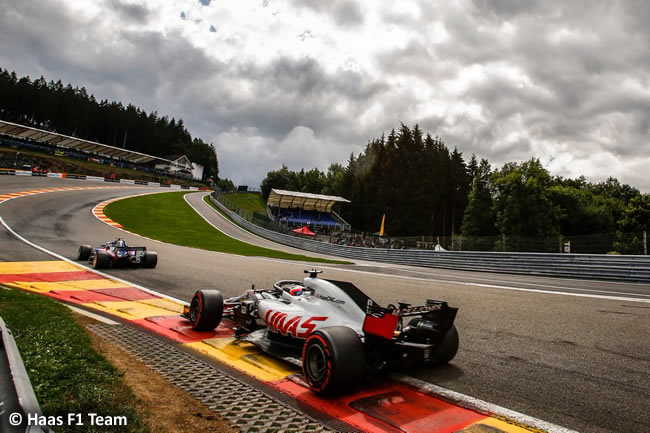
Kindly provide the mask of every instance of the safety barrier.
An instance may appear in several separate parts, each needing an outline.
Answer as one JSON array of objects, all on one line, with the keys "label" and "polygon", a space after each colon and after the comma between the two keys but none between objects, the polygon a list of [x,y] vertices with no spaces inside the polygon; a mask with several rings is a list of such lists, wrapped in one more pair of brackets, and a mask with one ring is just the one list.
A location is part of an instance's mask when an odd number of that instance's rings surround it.
[{"label": "safety barrier", "polygon": [[313,252],[358,260],[364,260],[434,268],[444,268],[460,270],[532,275],[650,283],[650,256],[572,254],[483,252],[462,252],[407,249],[400,250],[344,246],[287,235],[263,228],[253,224],[228,209],[211,195],[210,200],[242,227],[264,238],[289,246]]},{"label": "safety barrier", "polygon": [[28,416],[41,416],[41,410],[14,339],[2,318],[0,318],[0,382],[6,385],[0,394],[0,427],[0,431],[10,433],[19,433],[53,432],[49,429],[45,430],[35,425],[29,425]]},{"label": "safety barrier", "polygon": [[22,170],[8,169],[0,169],[0,174],[6,175],[25,176],[40,176],[54,178],[60,178],[84,180],[92,181],[144,185],[159,187],[166,187],[172,189],[178,189],[195,191],[202,190],[206,190],[209,188],[203,188],[184,186],[172,184],[163,184],[152,182],[141,181],[108,177],[95,176],[61,173],[42,173]]}]

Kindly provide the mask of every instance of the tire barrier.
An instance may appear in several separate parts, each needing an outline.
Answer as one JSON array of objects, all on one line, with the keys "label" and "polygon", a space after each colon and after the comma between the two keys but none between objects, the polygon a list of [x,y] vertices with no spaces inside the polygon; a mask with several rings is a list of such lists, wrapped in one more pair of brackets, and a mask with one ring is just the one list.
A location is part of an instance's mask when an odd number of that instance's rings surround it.
[{"label": "tire barrier", "polygon": [[433,268],[442,268],[471,271],[587,279],[650,283],[650,256],[577,254],[485,252],[457,251],[443,251],[411,249],[387,249],[345,246],[291,236],[263,228],[253,224],[228,209],[211,194],[210,199],[217,207],[242,227],[251,232],[267,239],[289,246],[321,254],[325,254],[357,260],[363,260]]}]

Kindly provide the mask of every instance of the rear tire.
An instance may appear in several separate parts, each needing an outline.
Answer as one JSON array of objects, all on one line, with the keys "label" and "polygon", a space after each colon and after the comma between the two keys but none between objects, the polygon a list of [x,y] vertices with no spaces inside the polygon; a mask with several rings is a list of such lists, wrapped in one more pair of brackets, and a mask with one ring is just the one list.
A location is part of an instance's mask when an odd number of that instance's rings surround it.
[{"label": "rear tire", "polygon": [[459,345],[459,337],[455,325],[452,325],[441,341],[440,344],[432,354],[431,357],[431,364],[438,365],[447,364],[454,358],[457,353]]},{"label": "rear tire", "polygon": [[111,262],[111,255],[106,251],[99,250],[95,255],[93,259],[92,267],[95,269],[106,268],[110,266]]},{"label": "rear tire", "polygon": [[77,260],[88,260],[90,256],[92,249],[93,248],[89,245],[81,245],[79,248],[77,256]]},{"label": "rear tire", "polygon": [[302,359],[303,374],[312,391],[322,395],[332,395],[350,390],[356,386],[365,373],[365,359],[363,345],[355,330],[342,326],[324,328],[309,335],[303,346]]},{"label": "rear tire", "polygon": [[193,330],[200,331],[210,331],[215,329],[219,324],[222,318],[223,310],[223,298],[221,294],[218,290],[210,289],[204,289],[196,292],[193,297],[190,305],[189,320]]},{"label": "rear tire", "polygon": [[143,256],[142,267],[145,268],[155,268],[157,264],[157,254],[156,252],[152,252],[146,251],[144,257]]}]

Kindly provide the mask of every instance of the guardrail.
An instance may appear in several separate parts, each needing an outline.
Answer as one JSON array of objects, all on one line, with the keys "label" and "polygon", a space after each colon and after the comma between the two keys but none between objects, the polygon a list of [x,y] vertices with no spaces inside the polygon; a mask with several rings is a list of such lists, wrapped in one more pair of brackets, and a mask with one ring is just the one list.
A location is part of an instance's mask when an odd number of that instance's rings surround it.
[{"label": "guardrail", "polygon": [[531,253],[483,252],[463,252],[410,249],[399,250],[343,246],[312,240],[300,238],[272,231],[253,224],[228,209],[211,195],[211,201],[238,224],[244,228],[264,238],[286,245],[304,250],[346,258],[434,268],[445,268],[461,270],[562,277],[650,283],[650,256]]},{"label": "guardrail", "polygon": [[40,427],[28,422],[28,417],[41,417],[42,413],[13,336],[1,317],[0,319],[0,431],[10,433],[34,433],[53,432],[47,427]]},{"label": "guardrail", "polygon": [[179,189],[196,191],[201,190],[209,190],[209,188],[201,187],[202,188],[169,184],[163,184],[154,182],[106,177],[75,174],[46,172],[37,172],[26,170],[8,169],[0,169],[0,175],[31,176],[68,179],[86,180],[91,181],[116,183],[136,185],[158,187],[165,187],[171,189]]}]

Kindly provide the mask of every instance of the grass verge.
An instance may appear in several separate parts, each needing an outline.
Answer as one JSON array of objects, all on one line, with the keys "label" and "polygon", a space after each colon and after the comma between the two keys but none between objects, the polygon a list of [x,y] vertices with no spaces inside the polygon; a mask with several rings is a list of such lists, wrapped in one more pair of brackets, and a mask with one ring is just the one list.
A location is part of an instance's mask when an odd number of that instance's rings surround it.
[{"label": "grass verge", "polygon": [[122,225],[126,230],[148,237],[173,244],[245,256],[256,256],[298,261],[343,264],[349,264],[350,262],[331,260],[293,254],[251,245],[232,238],[215,229],[201,218],[182,198],[187,192],[171,192],[135,197],[121,200],[111,203],[104,208],[104,214],[108,217]]},{"label": "grass verge", "polygon": [[[45,416],[62,416],[65,422],[69,413],[82,414],[83,425],[55,426],[56,433],[79,432],[91,433],[120,432],[137,433],[150,431],[134,408],[138,406],[138,401],[122,380],[121,373],[92,348],[90,338],[76,322],[71,311],[61,304],[42,296],[0,286],[0,314],[13,333],[31,382]],[[89,412],[105,416],[126,416],[128,426],[90,426]]]},{"label": "grass verge", "polygon": [[225,218],[237,225],[239,226],[233,219],[231,216],[225,213],[214,204],[210,199],[210,195],[208,193],[203,199],[203,201],[211,207]]},{"label": "grass verge", "polygon": [[237,208],[251,215],[252,215],[256,212],[266,215],[266,202],[261,194],[253,193],[235,193],[224,196],[224,197],[229,203],[229,208]]}]

